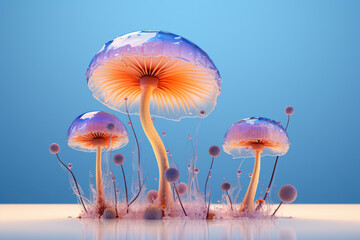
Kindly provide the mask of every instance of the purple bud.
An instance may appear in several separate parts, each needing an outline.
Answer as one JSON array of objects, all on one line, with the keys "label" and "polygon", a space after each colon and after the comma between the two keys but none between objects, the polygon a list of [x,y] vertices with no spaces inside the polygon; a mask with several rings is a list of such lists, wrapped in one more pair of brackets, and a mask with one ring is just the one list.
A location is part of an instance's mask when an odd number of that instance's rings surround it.
[{"label": "purple bud", "polygon": [[50,152],[50,153],[55,154],[57,154],[60,150],[60,146],[56,143],[52,143],[49,148]]}]

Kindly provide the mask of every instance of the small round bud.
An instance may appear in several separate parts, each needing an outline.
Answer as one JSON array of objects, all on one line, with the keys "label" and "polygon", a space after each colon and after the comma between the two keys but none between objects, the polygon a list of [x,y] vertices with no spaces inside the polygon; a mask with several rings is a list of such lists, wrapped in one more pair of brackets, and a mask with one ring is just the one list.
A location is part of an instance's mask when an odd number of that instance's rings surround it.
[{"label": "small round bud", "polygon": [[116,193],[119,194],[120,193],[120,189],[116,189]]},{"label": "small round bud", "polygon": [[69,162],[67,166],[70,170],[71,169],[73,165],[70,163]]},{"label": "small round bud", "polygon": [[294,112],[294,108],[291,106],[287,106],[285,109],[285,113],[288,115],[292,115]]},{"label": "small round bud", "polygon": [[199,173],[199,168],[195,168],[194,171],[195,173]]},{"label": "small round bud", "polygon": [[237,174],[240,175],[241,175],[242,171],[241,170],[237,170]]},{"label": "small round bud", "polygon": [[286,203],[290,203],[294,201],[296,199],[297,195],[297,191],[295,187],[292,185],[288,184],[281,187],[278,193],[280,200]]},{"label": "small round bud", "polygon": [[218,157],[219,156],[221,151],[219,147],[215,145],[211,145],[213,146],[210,146],[208,151],[210,156],[214,157]]},{"label": "small round bud", "polygon": [[252,177],[252,173],[249,173],[248,177],[249,175],[250,179]]},{"label": "small round bud", "polygon": [[56,143],[52,143],[49,148],[50,153],[55,154],[57,154],[60,150],[60,146]]},{"label": "small round bud", "polygon": [[119,153],[117,154],[115,154],[113,158],[113,162],[117,165],[121,165],[123,164],[125,159],[123,155]]},{"label": "small round bud", "polygon": [[144,213],[144,219],[149,220],[157,220],[162,219],[162,215],[163,215],[161,208],[158,207],[154,205],[147,207]]},{"label": "small round bud", "polygon": [[166,132],[162,132],[162,136],[166,136]]},{"label": "small round bud", "polygon": [[104,219],[115,219],[116,217],[116,212],[114,208],[111,208],[109,207],[105,209],[103,215]]},{"label": "small round bud", "polygon": [[113,123],[110,123],[106,125],[106,128],[110,131],[114,130],[115,126]]},{"label": "small round bud", "polygon": [[111,179],[112,182],[115,182],[116,181],[116,177],[114,176],[112,176]]},{"label": "small round bud", "polygon": [[231,187],[231,184],[228,182],[223,182],[221,185],[221,189],[224,191],[228,191]]},{"label": "small round bud", "polygon": [[179,183],[176,187],[176,188],[180,196],[183,195],[185,195],[187,191],[187,184],[183,182]]},{"label": "small round bud", "polygon": [[154,203],[158,196],[158,192],[155,190],[150,190],[147,194],[146,196],[148,201],[151,203]]},{"label": "small round bud", "polygon": [[179,173],[178,169],[174,168],[168,168],[165,172],[165,178],[168,182],[172,183],[178,181],[180,177],[180,173]]},{"label": "small round bud", "polygon": [[188,139],[191,140],[192,138],[192,137],[189,133],[188,135]]},{"label": "small round bud", "polygon": [[201,110],[200,113],[201,116],[204,116],[206,112],[204,111],[206,110]]},{"label": "small round bud", "polygon": [[128,121],[128,125],[131,126],[131,121]]}]

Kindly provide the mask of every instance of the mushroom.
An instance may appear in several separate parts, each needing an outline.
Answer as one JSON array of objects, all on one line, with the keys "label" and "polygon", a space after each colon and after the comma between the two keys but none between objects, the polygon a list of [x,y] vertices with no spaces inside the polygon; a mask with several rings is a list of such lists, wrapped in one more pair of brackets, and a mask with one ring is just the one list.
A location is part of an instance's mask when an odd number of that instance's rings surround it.
[{"label": "mushroom", "polygon": [[[113,115],[109,113],[97,111],[91,111],[83,114],[77,117],[69,128],[67,138],[69,146],[77,150],[88,152],[92,152],[96,151],[96,181],[97,197],[96,204],[98,212],[101,217],[106,207],[102,180],[101,157],[102,150],[115,150],[125,146],[129,142],[127,130],[120,120],[119,120]],[[111,123],[115,126],[112,128],[106,127]]]},{"label": "mushroom", "polygon": [[286,132],[280,123],[266,118],[258,117],[252,117],[250,118],[241,120],[232,125],[227,132],[224,138],[223,145],[224,152],[231,154],[235,158],[242,158],[255,157],[255,163],[250,182],[245,196],[240,211],[254,212],[254,199],[258,183],[260,168],[260,160],[261,156],[277,156],[283,155],[288,151],[290,143]]},{"label": "mushroom", "polygon": [[[143,129],[152,146],[159,167],[159,179],[158,198],[160,205],[170,206],[172,202],[170,183],[165,180],[164,173],[169,167],[168,159],[164,145],[153,124],[151,116],[164,118],[172,120],[179,120],[185,117],[203,117],[212,112],[216,104],[217,97],[221,90],[221,80],[218,70],[206,53],[197,46],[186,39],[174,34],[160,31],[140,31],[124,35],[108,42],[103,47],[92,60],[86,74],[88,86],[94,97],[107,106],[125,114],[127,106],[129,114],[139,114]],[[202,109],[207,114],[202,114]]]}]

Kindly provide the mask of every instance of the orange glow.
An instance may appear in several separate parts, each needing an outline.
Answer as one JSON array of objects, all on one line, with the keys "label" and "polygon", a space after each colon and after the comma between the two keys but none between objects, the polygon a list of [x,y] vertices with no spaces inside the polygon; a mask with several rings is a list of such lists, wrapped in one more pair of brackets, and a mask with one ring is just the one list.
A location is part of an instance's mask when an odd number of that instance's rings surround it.
[{"label": "orange glow", "polygon": [[77,145],[81,148],[91,150],[95,149],[97,145],[94,141],[95,139],[100,138],[104,139],[104,146],[102,147],[109,147],[110,141],[111,138],[111,148],[118,146],[122,139],[126,138],[126,137],[119,135],[107,133],[90,132],[92,133],[89,133],[73,137],[71,138],[72,143]]}]

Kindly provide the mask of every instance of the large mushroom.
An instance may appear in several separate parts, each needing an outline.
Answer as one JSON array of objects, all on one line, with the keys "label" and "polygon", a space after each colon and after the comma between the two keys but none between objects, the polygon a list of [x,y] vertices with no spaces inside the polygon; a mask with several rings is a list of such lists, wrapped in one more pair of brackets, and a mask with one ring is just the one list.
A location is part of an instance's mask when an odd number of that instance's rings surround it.
[{"label": "large mushroom", "polygon": [[110,108],[126,113],[126,107],[130,114],[139,114],[143,129],[152,146],[159,168],[159,179],[158,200],[161,205],[173,204],[170,185],[164,178],[164,171],[170,167],[164,145],[152,123],[151,116],[155,116],[173,120],[179,120],[185,117],[203,117],[211,113],[215,106],[217,97],[221,90],[221,80],[218,70],[206,53],[193,43],[177,35],[160,31],[139,31],[119,37],[105,44],[92,60],[86,74],[88,85],[95,98]]},{"label": "large mushroom", "polygon": [[119,120],[113,115],[109,113],[97,111],[88,112],[81,115],[74,120],[68,131],[67,137],[69,146],[77,150],[88,152],[96,152],[96,186],[97,194],[96,207],[99,214],[102,215],[106,206],[103,188],[101,161],[101,156],[102,150],[115,150],[125,146],[129,142],[128,133],[125,127],[120,120]]},{"label": "large mushroom", "polygon": [[255,162],[250,183],[249,184],[246,194],[243,200],[241,211],[254,212],[254,199],[258,183],[260,168],[260,160],[261,156],[278,156],[283,155],[288,151],[290,143],[286,132],[280,123],[274,121],[266,118],[258,117],[253,117],[251,118],[241,120],[232,125],[227,132],[224,138],[223,146],[224,152],[231,154],[235,158],[244,158],[255,157]]}]

